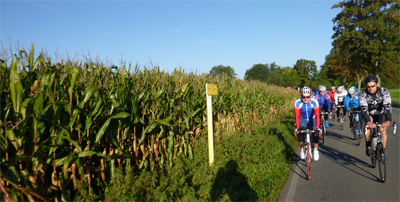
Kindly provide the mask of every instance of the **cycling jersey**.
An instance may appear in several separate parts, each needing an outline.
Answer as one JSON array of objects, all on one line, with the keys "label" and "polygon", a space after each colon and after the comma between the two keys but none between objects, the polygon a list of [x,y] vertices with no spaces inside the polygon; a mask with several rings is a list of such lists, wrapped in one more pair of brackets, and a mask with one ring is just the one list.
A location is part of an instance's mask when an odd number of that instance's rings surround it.
[{"label": "cycling jersey", "polygon": [[344,104],[347,110],[350,110],[351,109],[350,106],[354,108],[358,108],[360,107],[359,100],[359,94],[357,91],[357,93],[352,99],[351,94],[346,95],[345,99]]},{"label": "cycling jersey", "polygon": [[385,114],[385,121],[391,121],[391,113],[392,109],[391,104],[391,97],[389,92],[386,88],[380,87],[378,87],[376,92],[373,94],[369,93],[367,89],[365,89],[360,93],[359,100],[361,108],[363,118],[365,122],[370,122],[370,120],[369,116],[373,116]]},{"label": "cycling jersey", "polygon": [[296,100],[294,108],[295,114],[295,120],[296,128],[300,128],[300,122],[299,120],[300,116],[305,120],[308,122],[313,121],[314,117],[316,121],[316,126],[319,127],[320,125],[320,120],[319,105],[317,100],[312,98],[311,99],[309,103],[304,103],[301,98],[297,100]]},{"label": "cycling jersey", "polygon": [[[334,92],[330,91],[329,92],[329,96],[331,100],[332,101],[334,101],[334,96],[337,91],[337,90],[332,91]],[[332,102],[332,103],[333,103],[334,102]]]},{"label": "cycling jersey", "polygon": [[344,100],[345,96],[349,93],[345,90],[343,90],[339,95],[339,92],[336,92],[334,96],[335,102],[336,105],[343,104],[344,102]]},{"label": "cycling jersey", "polygon": [[329,93],[326,93],[322,96],[319,92],[316,92],[315,96],[312,97],[317,100],[319,105],[320,109],[328,109],[326,110],[331,111],[331,103],[330,98],[328,94]]}]

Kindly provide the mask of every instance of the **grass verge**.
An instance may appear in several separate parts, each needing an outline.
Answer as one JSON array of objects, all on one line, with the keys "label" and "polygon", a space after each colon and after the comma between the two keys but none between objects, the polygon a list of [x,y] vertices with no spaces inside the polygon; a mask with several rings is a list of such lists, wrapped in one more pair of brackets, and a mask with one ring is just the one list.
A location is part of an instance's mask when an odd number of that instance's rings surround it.
[{"label": "grass verge", "polygon": [[391,95],[392,102],[392,106],[395,107],[399,108],[400,106],[400,89],[389,89],[389,91]]},{"label": "grass verge", "polygon": [[210,167],[208,161],[207,139],[201,140],[194,150],[197,154],[194,160],[190,161],[183,157],[177,159],[173,167],[168,169],[166,173],[150,172],[144,172],[138,173],[128,168],[124,174],[120,169],[108,186],[104,197],[104,201],[224,201],[276,201],[287,178],[297,145],[292,135],[293,127],[293,116],[287,116],[284,120],[280,120],[265,126],[254,129],[249,133],[240,133],[215,137],[215,164]]}]

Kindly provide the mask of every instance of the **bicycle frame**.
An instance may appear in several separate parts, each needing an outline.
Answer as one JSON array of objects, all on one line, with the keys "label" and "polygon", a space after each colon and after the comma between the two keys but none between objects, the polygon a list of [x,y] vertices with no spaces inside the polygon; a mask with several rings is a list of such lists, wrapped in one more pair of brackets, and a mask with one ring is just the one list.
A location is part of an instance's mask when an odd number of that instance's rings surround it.
[{"label": "bicycle frame", "polygon": [[344,115],[344,107],[346,106],[342,105],[337,105],[336,107],[337,109],[335,110],[339,110],[339,116],[341,123],[340,127],[342,131],[343,129]]},{"label": "bicycle frame", "polygon": [[310,135],[316,132],[314,131],[316,130],[305,129],[301,129],[296,133],[303,133],[305,136],[304,146],[306,147],[307,155],[306,159],[307,163],[307,177],[309,181],[310,179],[310,166],[311,160],[310,155],[311,157],[311,152],[312,144]]},{"label": "bicycle frame", "polygon": [[[373,151],[373,155],[372,153],[371,158],[372,167],[376,167],[376,161],[378,161],[381,180],[383,182],[385,182],[386,178],[386,167],[385,152],[383,146],[383,142],[381,138],[381,130],[382,124],[376,123],[376,128],[373,128],[370,135],[371,147]],[[368,130],[368,125],[366,127]]]},{"label": "bicycle frame", "polygon": [[325,118],[325,114],[329,114],[330,113],[323,110],[321,110],[320,115],[320,120],[321,118],[320,125],[321,130],[322,128],[321,142],[320,140],[321,145],[324,145],[324,136],[326,133]]},{"label": "bicycle frame", "polygon": [[[362,133],[361,119],[361,111],[359,110],[355,110],[351,112],[352,116],[353,127],[351,128],[354,135],[354,137],[356,141],[356,145],[359,146],[360,144],[360,140],[362,137]],[[355,118],[358,116],[358,119]]]}]

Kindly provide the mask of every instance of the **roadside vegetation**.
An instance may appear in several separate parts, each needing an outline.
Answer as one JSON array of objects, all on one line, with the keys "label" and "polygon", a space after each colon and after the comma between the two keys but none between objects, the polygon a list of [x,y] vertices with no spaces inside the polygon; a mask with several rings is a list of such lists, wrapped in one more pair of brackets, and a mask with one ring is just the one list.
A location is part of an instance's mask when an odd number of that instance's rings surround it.
[{"label": "roadside vegetation", "polygon": [[399,88],[393,89],[389,89],[389,91],[391,95],[392,102],[392,106],[395,107],[399,108],[400,106],[400,86],[397,87]]},{"label": "roadside vegetation", "polygon": [[[217,152],[215,168],[208,168],[210,180],[214,183],[218,169],[232,161],[249,181],[249,188],[258,191],[257,197],[268,200],[277,196],[279,187],[285,181],[282,166],[287,166],[285,158],[288,153],[285,147],[290,142],[282,143],[287,135],[283,126],[275,129],[276,121],[281,121],[293,107],[293,102],[298,96],[298,92],[291,89],[269,85],[258,81],[242,81],[230,76],[213,76],[209,74],[197,75],[177,70],[171,73],[162,72],[158,67],[143,68],[127,66],[106,66],[102,63],[89,60],[73,61],[69,59],[54,62],[42,52],[36,58],[33,45],[30,51],[20,50],[13,54],[4,52],[0,67],[1,79],[0,86],[1,98],[0,102],[1,166],[1,182],[11,199],[16,201],[37,200],[100,200],[116,191],[107,191],[115,185],[123,185],[118,180],[118,175],[135,177],[135,181],[152,182],[146,179],[146,175],[156,176],[153,186],[138,187],[138,190],[144,189],[151,193],[150,189],[157,188],[173,189],[168,181],[158,184],[164,180],[170,180],[182,183],[183,176],[192,175],[187,166],[194,165],[207,165],[207,156],[203,155],[205,148],[201,143],[207,138],[206,101],[205,86],[207,82],[218,85],[218,96],[213,97],[213,110],[216,147],[222,152]],[[166,195],[164,200],[185,200],[180,184],[176,184],[174,196]],[[258,182],[259,174],[268,174],[270,183]],[[134,199],[141,200],[146,199],[149,195],[134,195]],[[286,151],[285,155],[279,157],[280,151]],[[259,162],[264,162],[264,167],[260,168]],[[281,131],[278,137],[273,131]],[[193,196],[206,199],[208,196]],[[198,188],[190,185],[189,190]],[[183,181],[191,183],[189,178]]]}]

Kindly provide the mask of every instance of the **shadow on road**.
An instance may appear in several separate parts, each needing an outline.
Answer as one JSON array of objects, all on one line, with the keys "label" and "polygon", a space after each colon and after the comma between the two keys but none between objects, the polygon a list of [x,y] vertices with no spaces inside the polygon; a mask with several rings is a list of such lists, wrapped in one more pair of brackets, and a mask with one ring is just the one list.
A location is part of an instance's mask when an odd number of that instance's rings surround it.
[{"label": "shadow on road", "polygon": [[322,155],[331,160],[337,164],[345,168],[354,173],[374,181],[381,181],[376,176],[364,168],[371,168],[370,164],[362,160],[347,153],[338,150],[328,146],[321,146],[319,150]]},{"label": "shadow on road", "polygon": [[335,133],[328,131],[327,132],[325,135],[325,139],[326,138],[332,139],[346,144],[352,145],[356,145],[354,139],[347,136],[344,136],[340,134]]}]

